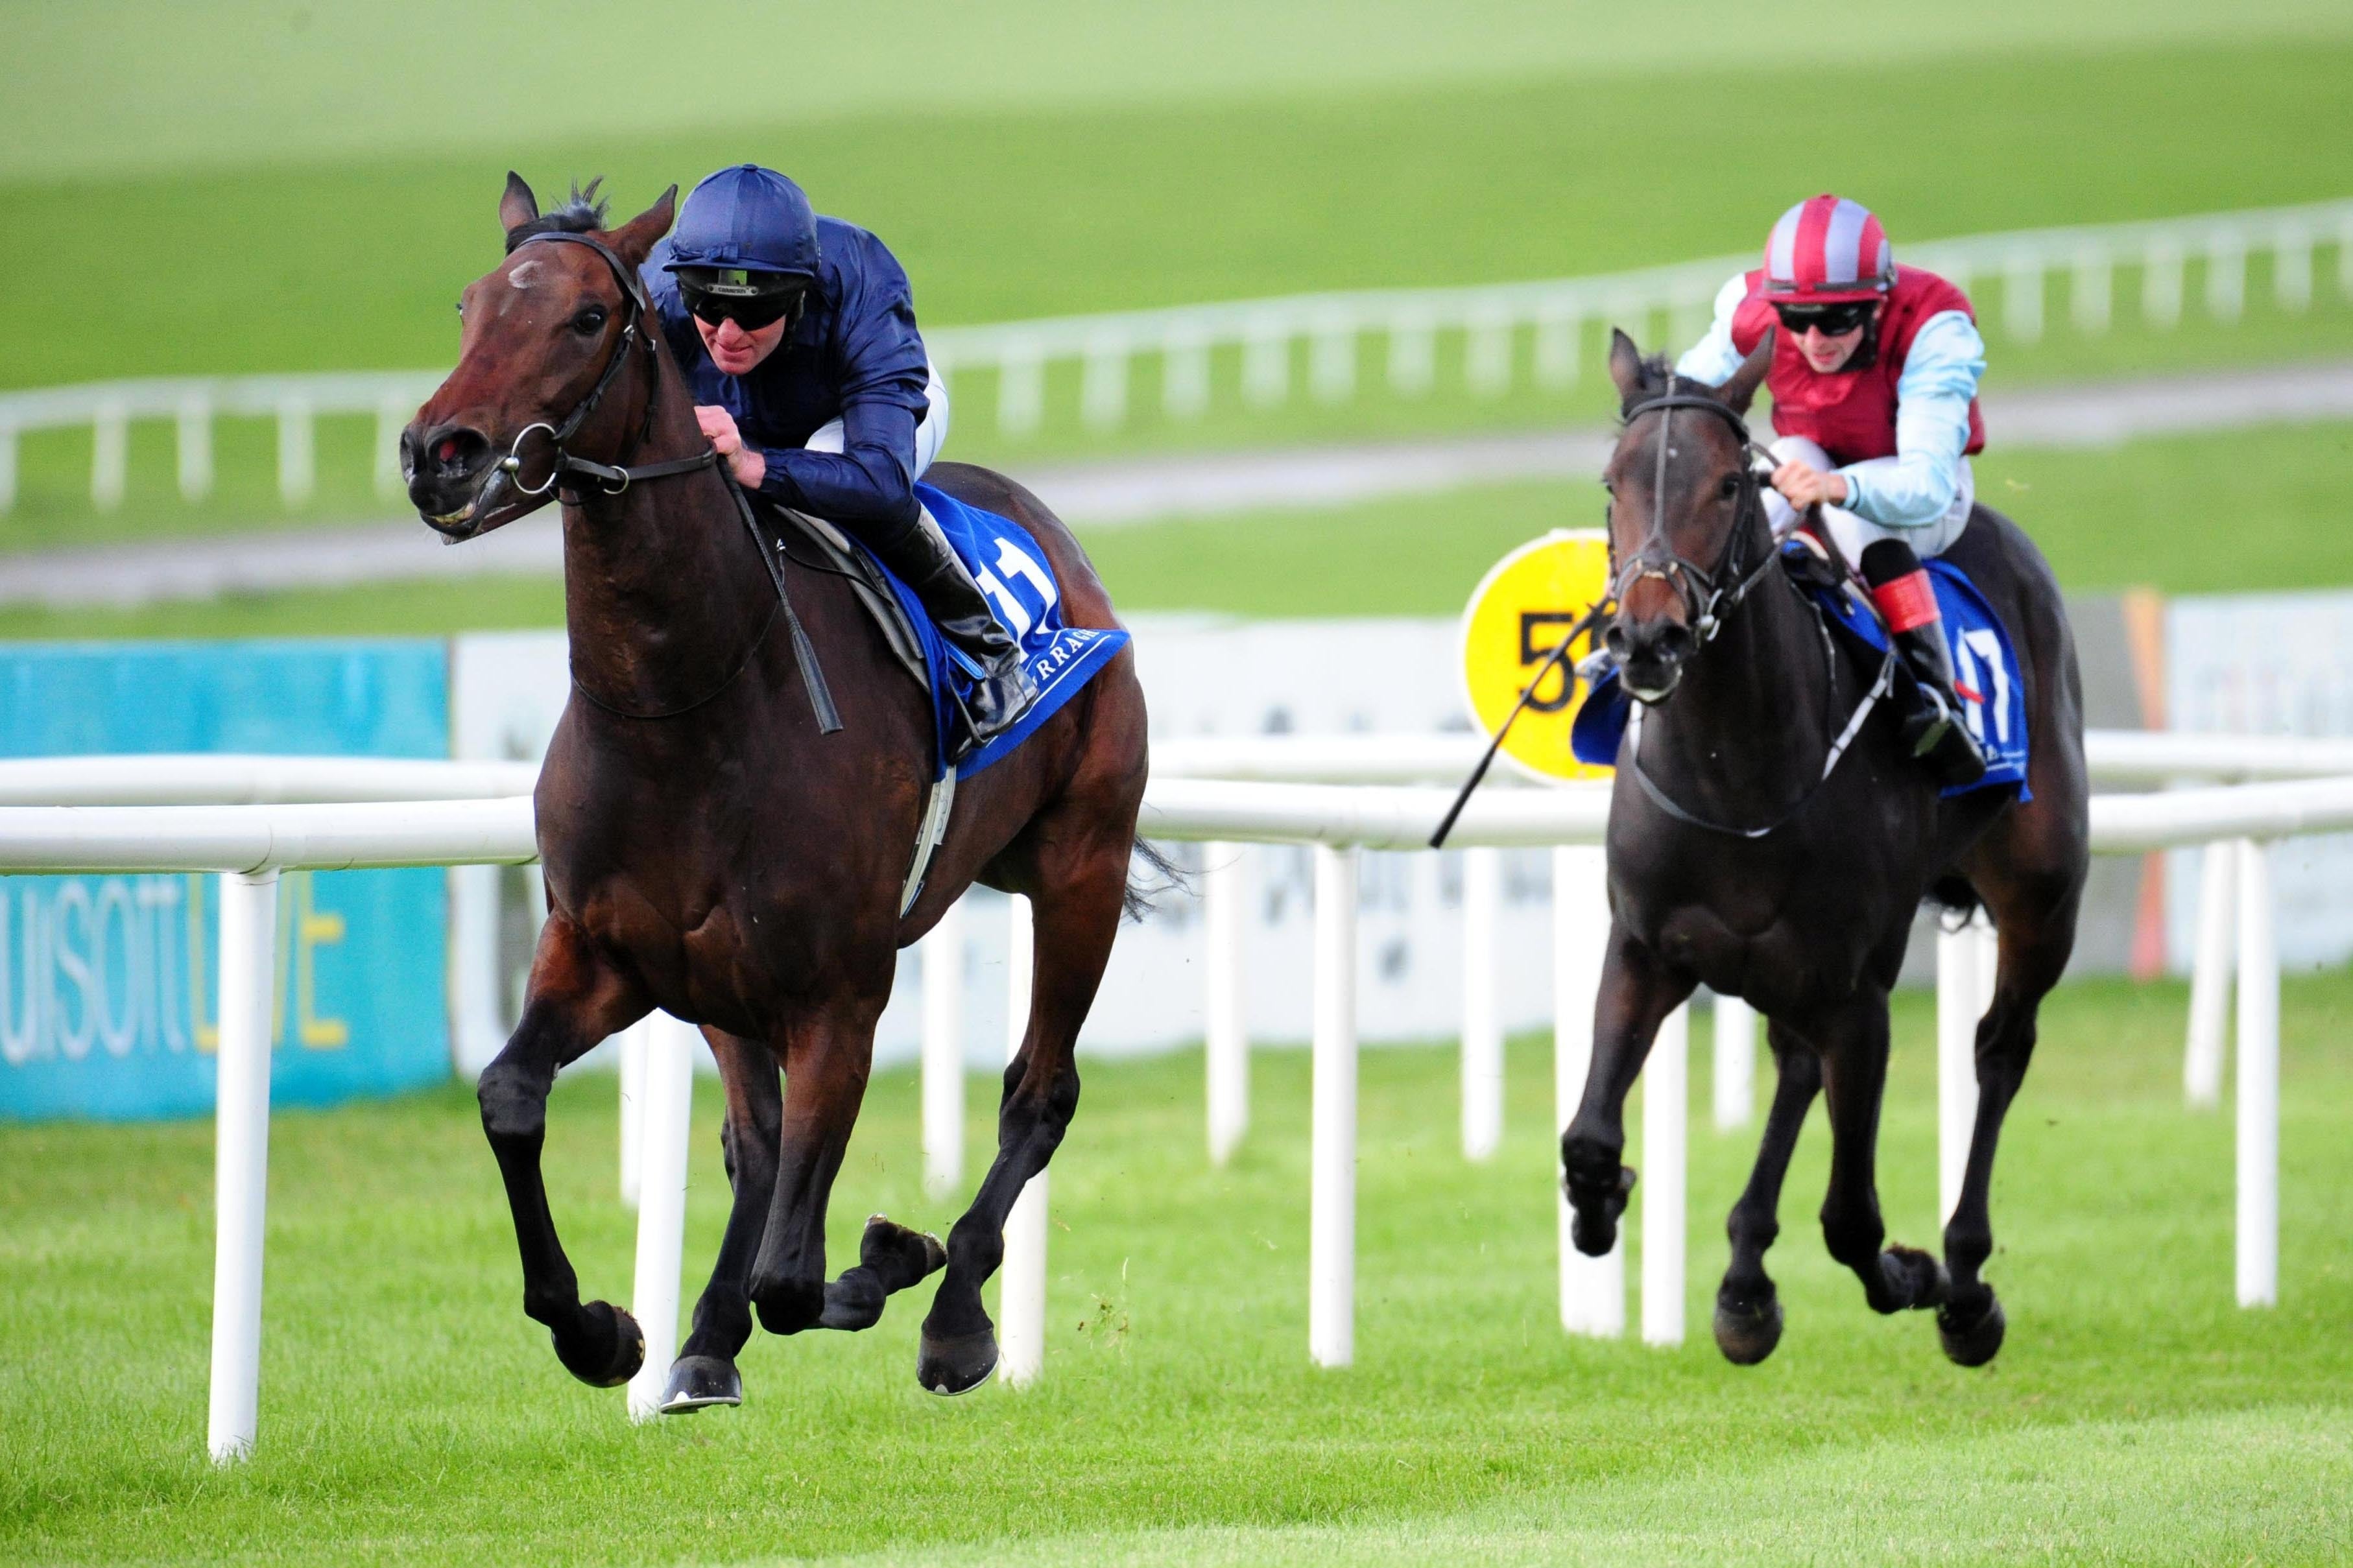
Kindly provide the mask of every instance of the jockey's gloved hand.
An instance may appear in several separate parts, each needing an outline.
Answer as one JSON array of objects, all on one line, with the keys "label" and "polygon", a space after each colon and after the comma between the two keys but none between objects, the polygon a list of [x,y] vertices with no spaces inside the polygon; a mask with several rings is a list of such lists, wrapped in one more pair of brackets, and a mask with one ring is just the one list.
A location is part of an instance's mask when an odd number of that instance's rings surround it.
[{"label": "jockey's gloved hand", "polygon": [[1882,539],[1864,547],[1860,566],[1894,644],[1913,673],[1917,700],[1903,721],[1903,735],[1914,755],[1926,761],[1942,786],[1955,787],[1978,782],[1988,769],[1982,751],[1965,722],[1940,614],[1928,576],[1912,548],[1900,540]]}]

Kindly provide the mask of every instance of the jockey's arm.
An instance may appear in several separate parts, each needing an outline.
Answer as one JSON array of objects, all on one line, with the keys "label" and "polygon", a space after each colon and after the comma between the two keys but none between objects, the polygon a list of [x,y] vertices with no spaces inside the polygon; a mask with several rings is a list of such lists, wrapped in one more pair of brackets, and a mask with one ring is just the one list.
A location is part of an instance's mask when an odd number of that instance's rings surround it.
[{"label": "jockey's arm", "polygon": [[759,489],[785,505],[839,522],[856,532],[861,524],[896,528],[913,524],[920,512],[913,492],[917,456],[916,428],[928,405],[925,392],[930,374],[928,356],[915,325],[905,275],[878,245],[877,255],[859,275],[857,297],[844,302],[839,400],[843,435],[839,453],[800,447],[763,449],[765,469]]},{"label": "jockey's arm", "polygon": [[1847,490],[1845,507],[1868,521],[1890,528],[1915,528],[1936,522],[1952,506],[1960,486],[1960,465],[1968,439],[1970,406],[1985,368],[1983,339],[1967,315],[1955,310],[1932,316],[1916,332],[1897,384],[1896,459],[1841,469]]},{"label": "jockey's arm", "polygon": [[1723,385],[1739,367],[1744,357],[1734,345],[1733,324],[1736,310],[1746,297],[1747,285],[1745,274],[1736,274],[1715,297],[1713,323],[1702,340],[1680,358],[1674,367],[1676,374],[1713,387]]}]

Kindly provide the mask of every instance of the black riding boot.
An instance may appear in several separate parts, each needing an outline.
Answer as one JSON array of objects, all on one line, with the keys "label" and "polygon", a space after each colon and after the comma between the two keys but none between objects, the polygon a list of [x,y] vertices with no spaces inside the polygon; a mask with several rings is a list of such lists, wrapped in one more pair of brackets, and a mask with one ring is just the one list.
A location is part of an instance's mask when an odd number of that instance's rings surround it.
[{"label": "black riding boot", "polygon": [[886,565],[915,592],[950,647],[979,672],[964,708],[970,737],[957,757],[978,749],[1018,722],[1040,695],[1015,640],[992,612],[987,600],[962,562],[937,534],[919,524],[906,529],[879,552]]},{"label": "black riding boot", "polygon": [[1864,548],[1861,568],[1889,629],[1891,639],[1915,678],[1915,702],[1904,718],[1901,733],[1912,754],[1925,761],[1942,787],[1974,784],[1988,768],[1982,750],[1964,721],[1947,640],[1929,581],[1912,548],[1899,541],[1883,540]]}]

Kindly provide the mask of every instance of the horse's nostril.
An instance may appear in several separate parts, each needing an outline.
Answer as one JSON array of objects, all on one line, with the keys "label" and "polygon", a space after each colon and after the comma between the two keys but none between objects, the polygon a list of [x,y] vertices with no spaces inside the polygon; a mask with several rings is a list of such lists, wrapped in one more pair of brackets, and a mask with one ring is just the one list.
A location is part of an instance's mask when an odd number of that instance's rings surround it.
[{"label": "horse's nostril", "polygon": [[1627,654],[1628,639],[1623,627],[1613,623],[1604,635],[1604,646],[1612,658],[1622,660]]}]

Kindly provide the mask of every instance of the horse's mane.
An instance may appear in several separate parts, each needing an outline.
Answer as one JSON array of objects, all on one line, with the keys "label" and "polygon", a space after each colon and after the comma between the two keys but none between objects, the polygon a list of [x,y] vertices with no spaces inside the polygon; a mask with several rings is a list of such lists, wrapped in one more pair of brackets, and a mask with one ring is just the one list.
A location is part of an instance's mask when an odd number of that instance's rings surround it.
[{"label": "horse's mane", "polygon": [[[1669,357],[1664,351],[1641,358],[1640,377],[1632,392],[1621,394],[1620,421],[1633,406],[1667,392],[1671,365]],[[1687,376],[1680,376],[1674,381],[1677,394],[1694,394],[1720,398],[1718,389]]]},{"label": "horse's mane", "polygon": [[554,232],[586,234],[601,231],[605,226],[609,203],[596,196],[602,177],[591,178],[585,189],[575,182],[564,205],[511,230],[506,234],[505,247],[510,254],[527,238],[538,234]]}]

